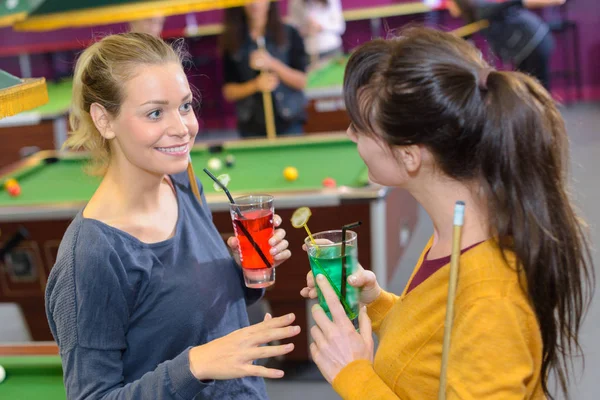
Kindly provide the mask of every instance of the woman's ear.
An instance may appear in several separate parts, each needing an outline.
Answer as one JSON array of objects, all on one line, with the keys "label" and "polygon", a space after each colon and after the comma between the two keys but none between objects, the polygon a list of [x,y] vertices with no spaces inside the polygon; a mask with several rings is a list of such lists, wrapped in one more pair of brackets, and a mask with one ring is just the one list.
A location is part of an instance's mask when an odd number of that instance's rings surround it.
[{"label": "woman's ear", "polygon": [[401,161],[404,166],[409,173],[414,173],[418,171],[422,164],[423,159],[423,155],[421,147],[417,145],[410,145],[406,146],[402,146],[397,148],[397,156]]},{"label": "woman's ear", "polygon": [[111,121],[110,116],[106,109],[101,105],[97,103],[92,103],[90,107],[90,115],[96,127],[100,133],[105,139],[109,140],[114,138],[115,134],[111,127]]}]

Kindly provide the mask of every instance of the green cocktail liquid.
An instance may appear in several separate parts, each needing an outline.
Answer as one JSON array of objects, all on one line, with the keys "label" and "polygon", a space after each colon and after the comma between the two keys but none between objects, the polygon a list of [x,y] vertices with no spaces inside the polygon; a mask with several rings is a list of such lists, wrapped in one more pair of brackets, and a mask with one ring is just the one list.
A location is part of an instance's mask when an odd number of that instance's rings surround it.
[{"label": "green cocktail liquid", "polygon": [[[318,248],[309,248],[309,260],[312,271],[315,277],[320,273],[326,277],[336,293],[342,304],[349,319],[354,321],[358,315],[358,302],[359,294],[357,289],[345,282],[345,291],[343,288],[343,283],[341,245],[337,246],[321,246]],[[345,268],[346,272],[344,276],[346,280],[350,275],[356,271],[357,265],[357,247],[347,245],[345,249]],[[331,320],[332,318],[329,308],[320,290],[317,285],[317,291],[319,304]],[[342,291],[346,292],[342,299]]]}]

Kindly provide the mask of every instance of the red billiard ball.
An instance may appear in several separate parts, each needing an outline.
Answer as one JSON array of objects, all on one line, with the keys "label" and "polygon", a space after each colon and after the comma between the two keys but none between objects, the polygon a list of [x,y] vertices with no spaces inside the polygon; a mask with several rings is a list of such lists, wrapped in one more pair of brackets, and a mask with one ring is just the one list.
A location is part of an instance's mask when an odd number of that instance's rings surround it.
[{"label": "red billiard ball", "polygon": [[336,181],[332,178],[328,177],[329,178],[325,178],[322,183],[323,186],[329,188],[335,188],[337,185]]},{"label": "red billiard ball", "polygon": [[19,196],[21,192],[21,189],[19,185],[17,184],[12,184],[7,187],[7,192],[8,192],[10,196],[15,197]]}]

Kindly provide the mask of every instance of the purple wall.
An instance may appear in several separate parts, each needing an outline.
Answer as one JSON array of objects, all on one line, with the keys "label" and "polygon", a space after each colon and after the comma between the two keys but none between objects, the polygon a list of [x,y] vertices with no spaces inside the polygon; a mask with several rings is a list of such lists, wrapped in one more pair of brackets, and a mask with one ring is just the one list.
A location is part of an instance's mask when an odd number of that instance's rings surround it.
[{"label": "purple wall", "polygon": [[[584,89],[584,98],[589,99],[600,99],[600,13],[597,0],[567,0],[568,6],[568,14],[569,18],[577,22],[579,27],[581,68],[582,72],[582,78]],[[554,59],[557,64],[564,60],[563,52],[560,48],[561,44],[559,41],[557,50]]]},{"label": "purple wall", "polygon": [[[30,57],[34,76],[45,76],[49,79],[69,74],[76,54],[94,37],[123,31],[127,28],[124,23],[105,26],[62,30],[50,32],[14,32],[11,28],[0,29],[0,67],[14,74],[19,74],[19,65],[17,56],[3,56],[10,51],[19,50],[25,46],[42,46],[41,50]],[[216,36],[186,39],[194,59],[195,66],[189,73],[191,83],[199,89],[203,96],[203,105],[201,113],[207,128],[233,127],[233,118],[222,119],[223,114],[232,116],[232,107],[223,100],[220,93],[222,79],[221,66],[216,49]],[[578,22],[579,29],[581,68],[584,99],[600,99],[600,13],[594,11],[597,0],[568,0],[568,17]],[[343,40],[346,52],[375,36],[385,35],[388,31],[396,29],[411,23],[423,24],[449,29],[462,25],[461,21],[453,19],[444,10],[434,13],[384,18],[380,32],[373,32],[369,20],[349,22]],[[195,14],[198,25],[203,25],[221,22],[223,12],[218,10]],[[563,68],[566,57],[564,52],[568,45],[561,38],[557,38],[557,47],[553,61],[553,69]],[[168,18],[165,25],[165,32],[177,32],[185,26],[185,16],[174,16]],[[553,92],[558,99],[569,98],[569,88],[562,82],[554,81]],[[342,0],[344,9],[350,9],[364,7],[365,0]],[[377,6],[395,4],[406,2],[401,0],[369,0],[369,6]],[[548,21],[557,15],[553,10],[544,10],[543,15]],[[52,45],[62,50],[49,52],[42,47]],[[281,0],[282,13],[285,15],[287,8],[287,0]],[[485,42],[476,35],[475,42],[485,49]]]}]

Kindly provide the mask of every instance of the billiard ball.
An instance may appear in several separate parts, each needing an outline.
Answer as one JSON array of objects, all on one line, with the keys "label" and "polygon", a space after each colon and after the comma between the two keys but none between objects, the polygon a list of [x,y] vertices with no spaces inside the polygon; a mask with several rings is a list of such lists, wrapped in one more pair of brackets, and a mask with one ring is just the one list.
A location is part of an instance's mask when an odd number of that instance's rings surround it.
[{"label": "billiard ball", "polygon": [[210,158],[208,162],[208,168],[215,171],[218,171],[222,169],[223,164],[221,160],[217,158]]},{"label": "billiard ball", "polygon": [[298,177],[298,170],[294,167],[286,167],[283,172],[283,175],[286,180],[291,181],[295,181]]},{"label": "billiard ball", "polygon": [[335,188],[337,185],[336,181],[333,178],[327,177],[322,182],[323,187],[331,188]]},{"label": "billiard ball", "polygon": [[6,180],[4,184],[4,186],[7,190],[10,186],[14,185],[17,185],[18,183],[16,179],[12,178],[7,180]]},{"label": "billiard ball", "polygon": [[21,192],[21,190],[20,185],[16,184],[11,184],[13,185],[8,186],[7,191],[8,192],[10,196],[15,197],[19,196]]},{"label": "billiard ball", "polygon": [[234,156],[230,154],[231,155],[227,155],[225,160],[226,166],[230,168],[233,167],[233,166],[235,162],[235,158]]}]

